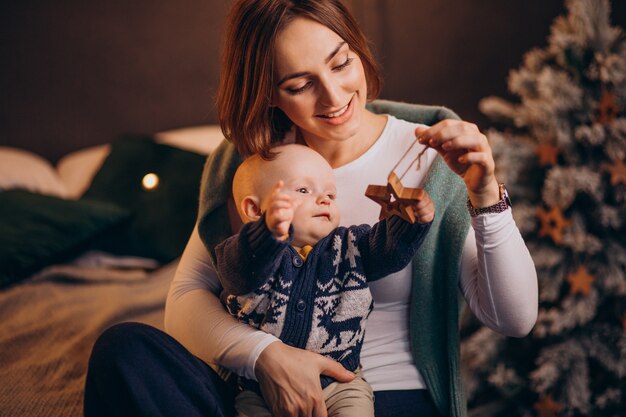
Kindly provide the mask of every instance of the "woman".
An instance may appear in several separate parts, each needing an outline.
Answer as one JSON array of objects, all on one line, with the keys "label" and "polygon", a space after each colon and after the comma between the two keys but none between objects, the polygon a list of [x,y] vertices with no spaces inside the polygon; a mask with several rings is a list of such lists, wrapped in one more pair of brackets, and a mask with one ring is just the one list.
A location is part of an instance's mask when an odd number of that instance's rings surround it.
[{"label": "woman", "polygon": [[487,140],[474,125],[459,120],[447,109],[374,101],[380,86],[379,72],[363,36],[349,12],[337,0],[237,0],[229,16],[218,104],[222,129],[229,140],[210,156],[203,179],[199,220],[181,260],[167,300],[165,324],[168,335],[146,326],[124,325],[108,330],[95,345],[89,370],[85,400],[86,415],[228,415],[232,410],[231,393],[204,362],[259,381],[265,400],[276,416],[326,416],[319,381],[320,373],[344,382],[354,377],[337,363],[310,352],[283,344],[274,337],[238,323],[225,312],[217,296],[220,290],[211,262],[214,245],[238,229],[230,191],[232,173],[240,160],[234,145],[242,155],[258,153],[268,158],[271,144],[294,141],[304,144],[319,152],[334,167],[343,224],[375,223],[381,207],[363,195],[368,184],[384,184],[393,169],[407,187],[423,186],[435,202],[437,215],[419,254],[408,267],[371,285],[375,308],[369,318],[361,357],[364,375],[375,391],[376,416],[465,416],[465,404],[459,375],[458,292],[459,287],[472,311],[484,324],[508,336],[526,336],[535,322],[537,310],[537,281],[533,263],[511,215],[507,197],[494,176],[494,163]]}]

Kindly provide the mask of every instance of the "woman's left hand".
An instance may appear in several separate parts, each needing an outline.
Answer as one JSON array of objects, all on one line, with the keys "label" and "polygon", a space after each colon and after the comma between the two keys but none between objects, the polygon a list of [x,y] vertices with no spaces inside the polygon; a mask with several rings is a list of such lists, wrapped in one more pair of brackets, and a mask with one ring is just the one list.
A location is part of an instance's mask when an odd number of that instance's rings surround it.
[{"label": "woman's left hand", "polygon": [[420,143],[431,147],[438,151],[451,170],[463,178],[466,185],[471,202],[474,207],[486,207],[497,203],[500,199],[498,183],[495,177],[495,164],[490,146],[485,135],[481,133],[476,125],[461,120],[446,119],[430,127],[416,127],[415,133]]}]

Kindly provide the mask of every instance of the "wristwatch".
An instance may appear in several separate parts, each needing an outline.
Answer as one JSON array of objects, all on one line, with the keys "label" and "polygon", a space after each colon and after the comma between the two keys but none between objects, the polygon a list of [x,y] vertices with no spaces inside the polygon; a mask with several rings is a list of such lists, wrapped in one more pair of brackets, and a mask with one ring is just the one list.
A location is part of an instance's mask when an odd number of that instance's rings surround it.
[{"label": "wristwatch", "polygon": [[512,207],[508,192],[506,188],[504,183],[499,183],[500,197],[500,201],[493,205],[486,207],[481,208],[477,208],[473,207],[469,198],[468,198],[467,202],[467,206],[471,217],[475,217],[482,214],[488,214],[499,213],[505,211],[510,207]]}]

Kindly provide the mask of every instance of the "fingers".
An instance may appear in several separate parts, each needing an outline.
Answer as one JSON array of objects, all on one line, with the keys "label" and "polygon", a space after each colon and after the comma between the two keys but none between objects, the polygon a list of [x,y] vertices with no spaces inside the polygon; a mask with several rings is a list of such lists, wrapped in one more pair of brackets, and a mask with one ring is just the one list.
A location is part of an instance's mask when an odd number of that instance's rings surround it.
[{"label": "fingers", "polygon": [[446,119],[426,129],[422,127],[416,128],[416,135],[418,136],[420,143],[436,148],[442,147],[442,149],[446,149],[443,145],[454,139],[453,143],[447,144],[448,150],[464,148],[469,149],[483,149],[489,146],[486,136],[482,134],[476,125],[474,124],[459,120]]},{"label": "fingers", "polygon": [[424,196],[413,206],[413,210],[418,223],[428,223],[434,220],[435,212],[435,206],[432,200],[428,194],[424,193]]},{"label": "fingers", "polygon": [[293,197],[293,195],[283,190],[284,182],[281,180],[274,185],[270,194],[270,205],[274,204],[278,208],[290,208],[294,210],[303,202],[299,199]]},{"label": "fingers", "polygon": [[470,193],[482,194],[486,188],[493,188],[489,185],[495,182],[495,164],[491,148],[486,136],[482,134],[476,125],[464,121],[447,119],[429,127],[420,126],[414,130],[419,142],[436,150],[442,157],[450,169],[463,178]]},{"label": "fingers", "polygon": [[270,198],[266,212],[266,223],[269,230],[279,239],[283,240],[287,238],[290,226],[293,219],[294,211],[294,205],[292,200],[288,194],[283,192],[282,189],[285,183],[281,180],[274,185],[270,194]]},{"label": "fingers", "polygon": [[319,357],[320,361],[320,374],[322,374],[333,378],[340,382],[349,382],[353,380],[355,376],[353,373],[345,369],[340,363],[333,360],[320,355]]},{"label": "fingers", "polygon": [[495,164],[492,157],[483,152],[467,152],[458,157],[458,161],[463,164],[470,165],[476,164],[481,166],[488,170],[493,171]]},{"label": "fingers", "polygon": [[[309,417],[327,417],[327,412],[320,383],[320,372],[330,366],[327,361],[334,362],[318,354],[290,347],[280,342],[275,342],[266,347],[257,360],[255,371],[264,398],[275,416],[282,417],[304,416]],[[339,370],[334,369],[335,374],[340,374]],[[343,369],[340,364],[338,368]]]},{"label": "fingers", "polygon": [[314,400],[314,406],[312,412],[312,416],[315,417],[326,417],[328,416],[327,409],[324,399],[322,395],[320,395],[319,398],[312,399]]},{"label": "fingers", "polygon": [[284,183],[281,179],[273,186],[271,191],[270,194],[270,201],[274,202],[275,201],[288,201],[289,199],[288,195],[287,194],[282,192],[282,188],[284,187]]},{"label": "fingers", "polygon": [[444,120],[427,129],[416,129],[416,134],[420,143],[424,144],[433,148],[439,152],[442,156],[456,159],[455,163],[464,163],[457,159],[467,152],[485,152],[490,159],[492,160],[491,149],[486,136],[482,134],[476,125],[458,120]]},{"label": "fingers", "polygon": [[[467,164],[466,152],[483,152],[486,154],[483,162],[489,164],[488,160],[492,160],[491,148],[485,135],[483,135],[475,124],[470,123],[458,120],[445,120],[436,124],[429,128],[420,126],[415,129],[415,133],[420,143],[431,147],[436,150],[445,158],[447,162],[454,164]],[[455,172],[460,173],[461,167],[455,167],[451,166]]]}]

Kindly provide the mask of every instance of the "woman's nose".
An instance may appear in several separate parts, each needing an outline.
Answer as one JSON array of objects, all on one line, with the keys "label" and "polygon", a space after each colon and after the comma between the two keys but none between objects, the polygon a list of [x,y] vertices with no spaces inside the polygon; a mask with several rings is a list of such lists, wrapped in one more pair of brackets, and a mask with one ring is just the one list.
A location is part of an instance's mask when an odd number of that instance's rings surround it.
[{"label": "woman's nose", "polygon": [[321,100],[324,105],[330,107],[335,107],[341,105],[340,92],[340,86],[334,80],[330,79],[320,81],[321,91]]}]

